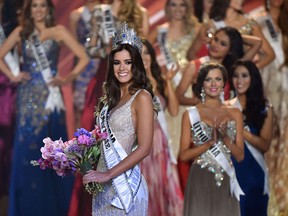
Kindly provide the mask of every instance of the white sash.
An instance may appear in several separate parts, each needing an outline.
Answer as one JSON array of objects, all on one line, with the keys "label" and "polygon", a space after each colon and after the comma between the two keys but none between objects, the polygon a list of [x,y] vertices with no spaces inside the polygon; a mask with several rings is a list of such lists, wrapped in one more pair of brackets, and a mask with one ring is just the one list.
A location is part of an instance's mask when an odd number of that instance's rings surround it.
[{"label": "white sash", "polygon": [[[234,167],[227,159],[225,155],[219,147],[220,144],[217,142],[208,150],[207,151],[214,160],[220,165],[230,178],[230,191],[232,196],[234,194],[238,201],[239,199],[240,201],[240,195],[244,195],[244,193],[241,188],[237,180]],[[188,110],[190,122],[192,127],[193,127],[197,137],[198,137],[201,142],[208,142],[206,141],[211,140],[202,129],[200,120],[200,116],[196,107],[191,107],[186,110]]]},{"label": "white sash", "polygon": [[[172,69],[175,64],[176,64],[172,55],[170,51],[167,46],[166,42],[167,38],[167,28],[159,28],[158,33],[157,40],[159,45],[160,51],[164,59],[166,66],[167,69],[170,70]],[[173,78],[173,81],[176,87],[180,83],[182,76],[181,72],[178,71]]]},{"label": "white sash", "polygon": [[224,21],[223,20],[217,21],[216,21],[212,19],[212,21],[214,25],[217,30],[221,28],[226,27],[226,25]]},{"label": "white sash", "polygon": [[169,134],[166,120],[164,110],[159,97],[154,95],[153,102],[160,110],[158,110],[157,118],[161,128],[163,131],[166,137],[168,145],[168,149],[170,158],[172,163],[177,164],[177,161],[172,150],[173,149],[171,144],[171,140]]},{"label": "white sash", "polygon": [[[142,179],[140,170],[138,164],[131,169],[127,171],[112,179],[112,183],[117,195],[118,196],[114,197],[111,203],[114,206],[120,209],[124,209],[127,214],[133,206],[133,203],[139,189]],[[119,142],[118,142],[111,129],[108,122],[109,118],[108,107],[107,105],[103,107],[100,113],[100,118],[98,118],[99,124],[100,124],[101,132],[108,132],[108,139],[102,141],[103,152],[106,165],[108,169],[112,168],[122,161],[123,159],[127,157],[127,154]]]},{"label": "white sash", "polygon": [[[20,72],[19,63],[16,59],[11,52],[9,52],[4,56],[4,60],[7,65],[12,73],[13,75],[13,76],[17,77],[18,76]],[[0,23],[0,45],[2,45],[6,39],[6,37],[2,26]]]},{"label": "white sash", "polygon": [[104,44],[109,44],[110,40],[114,34],[116,30],[115,31],[115,26],[114,19],[112,14],[111,7],[109,4],[99,4],[101,5],[96,5],[94,8],[94,17],[95,15],[99,28],[100,26],[99,34]]},{"label": "white sash", "polygon": [[53,77],[48,59],[47,58],[44,48],[41,43],[38,37],[37,33],[33,33],[30,37],[31,47],[38,66],[41,70],[41,72],[43,79],[47,85],[49,92],[49,94],[45,105],[45,109],[53,111],[56,109],[59,113],[60,110],[65,110],[64,102],[63,102],[61,93],[59,87],[55,86],[51,86],[47,84],[52,80],[50,79],[53,78]]},{"label": "white sash", "polygon": [[[246,139],[245,141],[244,141],[248,149],[263,171],[264,173],[264,189],[263,194],[268,194],[269,196],[269,183],[268,170],[265,159],[262,153],[248,142]],[[233,105],[233,106],[237,108],[242,112],[242,108],[240,103],[238,99],[236,99]],[[247,130],[250,132],[250,130],[249,126],[246,125],[245,128]]]},{"label": "white sash", "polygon": [[89,31],[91,30],[91,26],[90,22],[92,15],[89,10],[86,6],[82,7],[84,8],[81,14],[80,15],[83,20],[87,30]]}]

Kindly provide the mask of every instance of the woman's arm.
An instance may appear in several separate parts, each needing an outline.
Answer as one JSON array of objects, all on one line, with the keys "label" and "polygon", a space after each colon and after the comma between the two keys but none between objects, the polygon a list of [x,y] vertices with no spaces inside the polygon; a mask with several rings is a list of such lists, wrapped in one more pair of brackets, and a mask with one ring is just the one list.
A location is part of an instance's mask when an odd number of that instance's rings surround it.
[{"label": "woman's arm", "polygon": [[141,7],[143,17],[142,26],[142,34],[144,35],[141,35],[145,38],[147,38],[147,37],[149,33],[149,26],[150,28],[149,22],[149,18],[148,13],[146,9],[147,8]]},{"label": "woman's arm", "polygon": [[196,55],[203,45],[208,41],[207,38],[207,28],[206,24],[201,24],[199,28],[198,33],[196,33],[196,35],[192,43],[187,52],[187,57],[189,61],[196,59]]},{"label": "woman's arm", "polygon": [[242,60],[253,60],[254,56],[257,54],[260,49],[262,45],[262,41],[261,38],[254,36],[246,35],[242,34],[243,44],[249,46],[247,50],[245,50],[245,53],[243,57],[242,56]]},{"label": "woman's arm", "polygon": [[157,40],[158,32],[157,28],[153,29],[155,30],[152,30],[151,34],[150,32],[147,38],[147,39],[152,45],[156,45],[155,44]]},{"label": "woman's arm", "polygon": [[71,32],[75,39],[77,40],[77,28],[78,22],[80,18],[80,15],[79,10],[81,9],[75,9],[77,10],[73,10],[70,15],[70,24],[69,22]]},{"label": "woman's arm", "polygon": [[261,69],[263,68],[274,60],[275,56],[274,50],[273,49],[268,42],[261,29],[257,23],[255,23],[255,24],[253,27],[253,35],[259,37],[262,41],[262,46],[260,50],[260,54],[261,54],[259,61],[256,64],[259,69]]},{"label": "woman's arm", "polygon": [[5,74],[11,82],[15,82],[15,83],[27,80],[31,79],[30,78],[29,74],[21,72],[17,77],[15,77],[6,64],[4,60],[5,55],[13,49],[17,44],[21,42],[20,32],[22,31],[22,27],[18,26],[9,36],[4,42],[1,46],[0,51],[0,71]]},{"label": "woman's arm", "polygon": [[169,112],[172,116],[176,116],[178,112],[179,108],[179,103],[172,85],[172,79],[175,75],[177,73],[178,67],[174,70],[171,70],[167,71],[163,77],[163,78],[165,82],[165,96],[166,96],[168,101],[168,105],[167,107]]},{"label": "woman's arm", "polygon": [[85,51],[84,47],[77,42],[73,37],[71,33],[63,26],[59,25],[58,25],[52,30],[55,32],[51,33],[56,41],[64,43],[73,53],[78,59],[77,63],[67,77],[63,78],[58,77],[54,78],[51,82],[52,85],[62,85],[70,82],[74,80],[83,70],[88,63],[89,59]]},{"label": "woman's arm", "polygon": [[145,91],[141,91],[136,97],[132,105],[132,112],[135,112],[136,120],[135,122],[136,126],[136,131],[138,146],[134,151],[130,153],[127,157],[114,167],[106,172],[101,172],[93,170],[89,171],[83,178],[83,183],[85,184],[91,182],[105,182],[116,177],[122,173],[130,169],[136,165],[140,162],[147,156],[150,154],[150,150],[152,145],[154,122],[154,113],[151,95]]},{"label": "woman's arm", "polygon": [[181,136],[180,139],[180,150],[179,152],[180,160],[185,161],[189,161],[194,159],[209,149],[215,142],[214,140],[210,140],[201,145],[191,147],[191,141],[192,137],[190,120],[189,119],[189,115],[188,111],[185,111],[182,116]]},{"label": "woman's arm", "polygon": [[273,128],[272,130],[273,124],[273,110],[271,106],[268,110],[266,119],[265,120],[259,136],[255,135],[248,131],[244,129],[244,139],[246,140],[252,145],[259,150],[264,153],[268,151],[269,150],[273,134]]},{"label": "woman's arm", "polygon": [[[193,84],[194,80],[196,76],[195,65],[194,61],[190,61],[192,62],[189,62],[183,72],[182,78],[177,88],[176,89],[176,95],[181,105],[196,105],[199,101],[199,99],[198,98],[194,96],[191,98],[187,98],[185,95],[186,92],[190,85]],[[192,91],[192,90],[193,89],[189,90]]]}]

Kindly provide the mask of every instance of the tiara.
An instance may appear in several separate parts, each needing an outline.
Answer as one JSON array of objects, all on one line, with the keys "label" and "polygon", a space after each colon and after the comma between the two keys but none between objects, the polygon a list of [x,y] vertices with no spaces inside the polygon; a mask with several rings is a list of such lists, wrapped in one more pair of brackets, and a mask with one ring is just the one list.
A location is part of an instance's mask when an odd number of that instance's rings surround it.
[{"label": "tiara", "polygon": [[123,44],[129,44],[133,46],[138,49],[138,50],[141,54],[143,44],[140,38],[139,38],[134,30],[134,29],[128,27],[128,24],[125,22],[121,24],[120,28],[117,29],[113,37],[112,48],[114,48],[118,45]]}]

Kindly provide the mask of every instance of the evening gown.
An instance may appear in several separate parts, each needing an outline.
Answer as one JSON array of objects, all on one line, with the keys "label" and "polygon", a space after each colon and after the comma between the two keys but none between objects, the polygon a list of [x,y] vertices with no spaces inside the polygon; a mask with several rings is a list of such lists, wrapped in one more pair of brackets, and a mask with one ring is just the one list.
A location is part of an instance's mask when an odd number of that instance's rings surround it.
[{"label": "evening gown", "polygon": [[288,181],[288,173],[286,168],[288,163],[288,117],[288,68],[287,64],[283,65],[285,58],[283,43],[285,40],[284,35],[279,28],[278,30],[270,14],[264,8],[251,15],[259,24],[266,38],[273,49],[276,56],[272,63],[271,63],[261,70],[261,74],[266,95],[269,101],[273,106],[275,122],[273,129],[274,134],[269,151],[265,155],[269,171],[270,188],[269,209],[269,215],[279,215],[279,209],[287,214],[288,210],[288,186],[286,182]]},{"label": "evening gown", "polygon": [[[230,187],[230,180],[228,175],[224,172],[222,173],[223,179],[220,186],[216,186],[216,179],[219,174],[219,164],[214,160],[210,158],[208,153],[204,152],[202,155],[196,158],[190,169],[188,180],[186,187],[184,202],[184,206],[183,215],[188,216],[240,216],[240,210],[239,201],[235,197],[233,193],[231,196]],[[213,133],[213,128],[208,125],[204,122],[200,121],[201,128],[206,135],[211,138]],[[227,158],[230,153],[226,149],[221,138],[220,133],[217,141],[218,145],[220,142],[222,150],[226,155]],[[192,136],[194,141],[194,145],[200,145],[203,143],[198,139],[196,137],[196,132],[191,126]],[[235,125],[233,127],[231,126],[230,130],[236,130]],[[231,164],[233,162],[230,160]]]},{"label": "evening gown", "polygon": [[[12,171],[9,198],[9,216],[26,216],[30,215],[55,216],[63,216],[67,214],[73,183],[73,177],[59,177],[54,170],[42,170],[38,167],[33,167],[30,163],[31,160],[38,160],[41,156],[40,148],[44,146],[42,139],[49,137],[53,140],[59,139],[60,136],[63,140],[67,140],[65,120],[65,112],[56,110],[52,111],[45,109],[45,106],[49,92],[46,84],[42,77],[41,71],[36,61],[29,40],[22,41],[23,65],[23,70],[30,74],[31,80],[20,84],[17,93],[17,103],[16,130],[14,140],[14,147],[12,165]],[[45,40],[42,44],[49,62],[52,73],[55,76],[57,72],[57,68],[59,49],[58,44],[52,40]]]},{"label": "evening gown", "polygon": [[[147,216],[148,200],[148,190],[146,182],[144,177],[142,176],[140,187],[137,193],[132,209],[126,215],[124,210],[119,209],[111,205],[111,200],[117,195],[114,189],[111,181],[110,181],[102,185],[105,191],[97,193],[97,195],[93,197],[92,204],[92,216],[119,216],[123,215],[138,216]],[[132,152],[132,151],[137,145],[134,123],[132,118],[131,107],[132,102],[139,92],[139,89],[125,104],[118,108],[110,110],[109,124],[116,138],[128,155]],[[105,172],[107,169],[105,163],[103,152],[103,147],[101,150],[101,154],[97,168],[98,172],[99,171]]]},{"label": "evening gown", "polygon": [[[170,151],[172,152],[171,146],[168,145],[168,141],[159,121],[156,117],[154,121],[154,126],[153,141],[151,151],[149,155],[141,162],[141,169],[146,180],[148,185],[149,193],[149,215],[154,216],[154,215],[161,216],[175,216],[182,215],[184,197],[180,186],[177,167],[176,163],[172,160],[171,156]],[[156,95],[153,97],[159,97],[162,105],[163,109],[165,108],[165,99],[161,96]]]}]

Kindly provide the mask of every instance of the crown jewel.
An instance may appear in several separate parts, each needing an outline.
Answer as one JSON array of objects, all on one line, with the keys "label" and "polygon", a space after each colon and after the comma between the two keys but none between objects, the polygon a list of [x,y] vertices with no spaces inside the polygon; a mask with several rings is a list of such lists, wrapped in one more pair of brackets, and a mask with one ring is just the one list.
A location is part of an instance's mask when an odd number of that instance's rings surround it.
[{"label": "crown jewel", "polygon": [[141,40],[137,35],[133,28],[128,28],[128,24],[125,22],[121,24],[120,28],[117,29],[113,37],[113,43],[112,47],[114,48],[118,45],[123,44],[129,44],[133,46],[138,49],[138,50],[141,54],[142,48],[142,42]]}]

